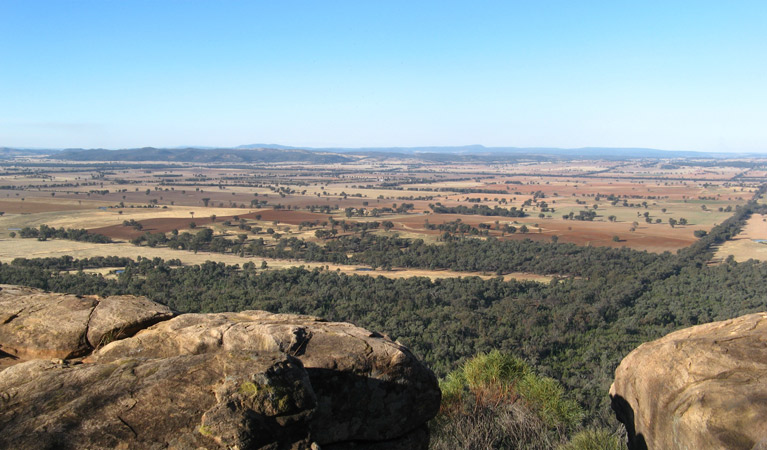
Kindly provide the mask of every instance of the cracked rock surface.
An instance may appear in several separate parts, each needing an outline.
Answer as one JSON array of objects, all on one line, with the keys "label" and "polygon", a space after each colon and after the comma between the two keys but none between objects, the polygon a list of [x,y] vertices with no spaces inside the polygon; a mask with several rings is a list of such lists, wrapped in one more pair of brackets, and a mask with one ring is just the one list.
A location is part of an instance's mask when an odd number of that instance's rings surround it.
[{"label": "cracked rock surface", "polygon": [[307,372],[318,401],[318,406],[312,422],[313,438],[320,444],[353,440],[389,440],[415,429],[433,417],[439,407],[440,395],[435,376],[405,348],[379,335],[347,323],[325,322],[315,317],[267,313],[263,311],[244,311],[239,313],[185,314],[154,326],[137,334],[134,338],[116,341],[106,346],[88,359],[98,362],[112,361],[125,357],[165,358],[180,355],[226,352],[282,352],[296,357],[301,361]]},{"label": "cracked rock surface", "polygon": [[50,293],[31,288],[9,285],[0,285],[0,350],[14,357],[24,360],[39,358],[52,358],[67,359],[86,355],[99,346],[109,341],[129,336],[141,329],[174,316],[170,309],[141,297],[127,296],[115,296],[103,298],[96,296],[80,296]]},{"label": "cracked rock surface", "polygon": [[103,364],[70,364],[65,361],[34,360],[15,365],[0,373],[1,408],[0,421],[0,447],[23,449],[127,448],[140,449],[173,447],[183,448],[306,448],[310,444],[306,423],[316,402],[301,364],[293,358],[279,353],[255,356],[232,353],[177,356],[163,359],[125,359]]},{"label": "cracked rock surface", "polygon": [[[136,333],[142,322],[135,319],[161,306],[142,298],[123,296],[106,299],[49,294],[33,289],[4,286],[0,294],[0,329],[25,316],[21,307],[32,311],[38,332],[64,328],[69,343],[56,353],[46,353],[57,337],[28,334],[24,341],[5,343],[4,338],[15,333],[0,334],[0,344],[6,353],[62,358],[54,361],[38,359],[19,363],[0,372],[0,447],[27,448],[181,448],[326,449],[424,449],[429,445],[426,423],[439,410],[440,394],[435,375],[403,347],[382,336],[347,323],[326,322],[313,317],[253,311],[213,314],[186,314],[170,319],[170,310],[162,321]],[[58,321],[77,321],[77,326],[44,323],[54,318]],[[86,355],[82,362],[65,359]],[[48,305],[56,312],[44,313]]]},{"label": "cracked rock surface", "polygon": [[701,325],[674,332],[660,339],[640,345],[624,359],[616,370],[615,380],[610,390],[613,408],[619,420],[625,424],[629,435],[630,449],[767,449],[767,334],[767,313],[756,313],[730,320]]}]

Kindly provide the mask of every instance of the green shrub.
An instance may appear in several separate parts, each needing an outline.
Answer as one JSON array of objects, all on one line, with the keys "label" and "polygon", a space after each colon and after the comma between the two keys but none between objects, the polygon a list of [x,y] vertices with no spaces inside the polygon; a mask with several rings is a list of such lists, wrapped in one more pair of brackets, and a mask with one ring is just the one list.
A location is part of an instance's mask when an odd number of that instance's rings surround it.
[{"label": "green shrub", "polygon": [[543,377],[530,373],[521,379],[516,389],[520,396],[526,400],[548,426],[556,428],[561,427],[568,429],[575,427],[582,419],[584,414],[577,402],[566,397],[564,389],[557,381],[551,378]]},{"label": "green shrub", "polygon": [[437,450],[457,448],[468,449],[550,449],[566,440],[566,433],[578,425],[584,413],[575,401],[567,398],[564,389],[556,380],[536,375],[527,363],[517,357],[496,351],[476,355],[439,382],[442,393],[442,405],[440,413],[432,424],[431,450]]},{"label": "green shrub", "polygon": [[556,450],[625,450],[626,446],[623,439],[607,430],[603,429],[586,429],[576,434],[569,443],[559,446]]},{"label": "green shrub", "polygon": [[504,354],[496,350],[486,354],[480,354],[471,359],[464,364],[461,370],[463,374],[467,387],[472,390],[494,389],[505,390],[511,388],[522,378],[530,373],[530,367],[521,359],[511,355]]}]

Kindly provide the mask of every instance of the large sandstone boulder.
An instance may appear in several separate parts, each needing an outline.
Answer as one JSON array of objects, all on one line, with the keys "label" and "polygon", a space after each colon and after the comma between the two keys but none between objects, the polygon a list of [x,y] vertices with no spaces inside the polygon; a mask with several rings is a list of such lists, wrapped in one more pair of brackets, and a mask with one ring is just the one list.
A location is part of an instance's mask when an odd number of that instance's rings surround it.
[{"label": "large sandstone boulder", "polygon": [[429,445],[426,423],[439,409],[440,393],[435,376],[405,348],[378,334],[344,323],[329,323],[313,317],[253,312],[181,315],[136,332],[148,322],[141,317],[171,317],[168,310],[145,299],[127,296],[105,298],[69,296],[4,285],[0,297],[0,349],[27,358],[37,356],[65,358],[87,355],[82,361],[34,360],[17,364],[0,372],[0,448],[103,448],[314,449],[333,450],[424,449]]},{"label": "large sandstone boulder", "polygon": [[48,358],[74,358],[90,353],[93,349],[111,340],[129,336],[141,329],[163,320],[174,316],[169,308],[139,297],[129,296],[98,297],[48,293],[37,289],[0,284],[0,351],[21,359]]},{"label": "large sandstone boulder", "polygon": [[617,368],[614,382],[610,390],[613,408],[619,420],[625,424],[628,432],[630,449],[684,450],[727,449],[767,449],[767,332],[767,313],[758,313],[720,322],[697,326],[672,333],[660,339],[641,345],[627,356]]},{"label": "large sandstone boulder", "polygon": [[125,359],[103,364],[71,364],[61,361],[34,360],[15,365],[0,373],[0,448],[30,449],[63,449],[240,448],[308,448],[310,444],[307,422],[317,404],[306,374],[297,359],[280,353],[250,355],[239,353],[219,353],[215,354],[187,355],[161,359]]},{"label": "large sandstone boulder", "polygon": [[116,341],[106,346],[89,359],[98,362],[109,362],[128,357],[163,358],[186,355],[227,352],[282,352],[299,358],[306,369],[318,401],[317,410],[312,420],[312,436],[320,444],[348,441],[377,441],[393,439],[402,435],[404,431],[413,431],[430,419],[439,409],[440,393],[435,376],[405,348],[380,335],[346,323],[330,323],[313,317],[277,314],[260,311],[246,311],[238,313],[203,314],[186,314],[156,325],[137,334],[135,338]]}]

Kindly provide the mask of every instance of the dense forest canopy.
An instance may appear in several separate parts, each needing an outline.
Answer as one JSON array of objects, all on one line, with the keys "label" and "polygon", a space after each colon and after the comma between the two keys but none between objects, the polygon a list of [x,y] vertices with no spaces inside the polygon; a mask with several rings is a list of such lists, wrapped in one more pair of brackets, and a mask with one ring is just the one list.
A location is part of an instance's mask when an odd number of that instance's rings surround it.
[{"label": "dense forest canopy", "polygon": [[184,232],[169,237],[162,233],[147,233],[132,240],[135,245],[166,246],[172,249],[240,254],[244,256],[254,256],[340,264],[365,264],[373,267],[392,268],[448,269],[457,271],[506,273],[520,271],[542,274],[555,274],[567,276],[605,276],[608,272],[617,270],[628,271],[651,263],[667,256],[621,248],[586,247],[563,243],[557,244],[530,240],[512,241],[501,241],[491,237],[483,240],[454,235],[448,231],[443,237],[444,244],[428,244],[424,240],[372,234],[348,235],[329,240],[323,245],[293,237],[280,239],[275,245],[268,245],[263,238],[247,240],[243,233],[242,238],[231,239],[213,234],[212,230],[204,228],[194,233]]}]

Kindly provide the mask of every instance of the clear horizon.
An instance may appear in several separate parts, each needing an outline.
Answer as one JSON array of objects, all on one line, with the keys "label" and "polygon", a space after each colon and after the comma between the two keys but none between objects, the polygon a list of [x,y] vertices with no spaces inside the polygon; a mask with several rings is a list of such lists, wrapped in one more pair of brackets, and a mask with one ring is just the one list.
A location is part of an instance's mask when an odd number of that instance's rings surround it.
[{"label": "clear horizon", "polygon": [[715,154],[752,155],[759,157],[767,156],[767,151],[724,152],[715,150],[684,150],[641,147],[601,147],[595,146],[573,147],[530,147],[498,146],[488,146],[480,144],[453,145],[437,146],[430,145],[416,146],[377,146],[352,147],[332,146],[328,147],[308,146],[296,146],[288,144],[274,143],[253,143],[228,146],[177,145],[161,146],[146,145],[133,147],[44,147],[0,146],[0,148],[9,148],[23,150],[43,151],[48,150],[60,151],[69,150],[95,150],[114,151],[135,150],[145,148],[168,149],[235,150],[242,146],[262,145],[258,148],[268,149],[272,146],[285,147],[291,149],[315,151],[327,150],[332,151],[358,150],[397,149],[407,150],[420,149],[454,149],[478,146],[490,150],[504,149],[527,150],[540,150],[577,151],[583,149],[597,150],[601,149],[612,150],[651,150],[665,152],[694,152]]},{"label": "clear horizon", "polygon": [[302,147],[403,147],[483,145],[487,147],[612,147],[714,152],[761,153],[767,152],[767,61],[762,55],[767,42],[767,3],[754,1],[730,2],[645,2],[627,5],[610,2],[473,2],[307,2],[105,2],[89,0],[67,2],[33,1],[0,3],[0,21],[6,36],[0,43],[0,147],[47,148],[110,148],[202,146],[227,147],[265,142]]}]

